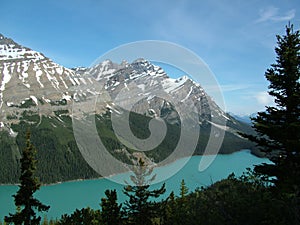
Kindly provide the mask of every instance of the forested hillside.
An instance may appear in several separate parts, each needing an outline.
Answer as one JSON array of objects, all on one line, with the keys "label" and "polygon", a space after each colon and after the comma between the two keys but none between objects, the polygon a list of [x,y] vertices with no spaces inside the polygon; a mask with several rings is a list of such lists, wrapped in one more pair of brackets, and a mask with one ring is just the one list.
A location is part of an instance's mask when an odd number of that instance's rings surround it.
[{"label": "forested hillside", "polygon": [[[17,134],[15,137],[7,132],[1,132],[0,165],[0,183],[17,183],[19,175],[18,169],[19,165],[20,150],[24,148],[25,140],[25,133],[29,129],[32,135],[32,142],[37,149],[38,167],[37,174],[42,183],[50,183],[69,180],[95,178],[100,176],[85,162],[78,148],[73,132],[71,117],[67,115],[67,111],[55,111],[55,116],[41,116],[29,111],[24,111],[19,123],[12,125],[13,134]],[[105,114],[95,116],[98,133],[103,143],[113,156],[126,163],[132,163],[130,154],[134,151],[126,147],[118,140],[112,129],[110,111]],[[155,162],[159,162],[170,155],[176,146],[179,139],[180,131],[180,126],[167,123],[167,135],[161,144],[156,148],[150,151],[146,152],[146,156]],[[249,149],[255,147],[252,143],[240,138],[234,133],[226,132],[225,139],[221,148],[220,153],[226,154],[243,149]],[[148,123],[151,118],[143,115],[132,112],[130,118],[132,131],[138,138],[145,138],[149,136]],[[199,139],[195,154],[202,154],[206,146],[208,138],[210,134],[210,124],[201,125]],[[239,130],[247,128],[246,125],[236,123],[237,129]]]}]

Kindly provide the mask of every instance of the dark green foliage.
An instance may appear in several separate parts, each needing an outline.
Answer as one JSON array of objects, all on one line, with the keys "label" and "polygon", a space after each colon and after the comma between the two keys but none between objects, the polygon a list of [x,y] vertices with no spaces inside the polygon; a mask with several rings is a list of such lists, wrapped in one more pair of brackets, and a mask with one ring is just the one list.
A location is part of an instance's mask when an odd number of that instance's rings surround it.
[{"label": "dark green foliage", "polygon": [[282,36],[277,35],[277,46],[275,49],[277,56],[275,64],[271,65],[271,68],[266,71],[265,76],[270,83],[269,88],[269,94],[274,97],[276,106],[267,106],[265,112],[259,112],[257,118],[252,118],[253,122],[253,126],[257,133],[257,136],[249,135],[244,135],[256,143],[260,148],[268,154],[274,165],[261,165],[256,167],[255,170],[272,178],[276,177],[272,181],[280,192],[291,194],[296,196],[299,202],[300,192],[300,35],[299,31],[294,31],[292,25],[286,26],[286,34]]},{"label": "dark green foliage", "polygon": [[[249,150],[254,151],[256,150],[255,145],[249,141],[247,141],[244,139],[239,137],[235,131],[231,131],[233,132],[225,132],[224,140],[223,141],[221,147],[219,151],[220,154],[229,154],[234,152],[239,151],[242,149],[251,149]],[[203,154],[208,142],[210,136],[211,128],[212,125],[208,123],[200,125],[200,135],[198,140],[198,144],[195,151],[195,155],[201,155]],[[234,123],[230,121],[227,121],[228,125],[228,127],[232,127],[238,131],[240,131],[248,133],[253,134],[253,129],[248,125],[239,121],[235,120]]]},{"label": "dark green foliage", "polygon": [[[99,175],[94,172],[88,165],[82,157],[75,141],[73,134],[70,117],[61,116],[61,120],[65,123],[63,124],[55,118],[41,117],[39,122],[39,126],[32,124],[30,127],[31,130],[33,143],[38,149],[37,156],[38,161],[37,166],[37,176],[39,176],[42,183],[51,183],[59,181],[72,180],[82,178],[89,178],[98,177]],[[23,137],[28,123],[24,122],[20,122],[20,124],[13,126],[13,129],[18,132],[18,136],[16,138],[16,142],[20,149],[23,147],[24,140]]]},{"label": "dark green foliage", "polygon": [[[117,203],[117,192],[106,190],[106,197],[101,200],[102,211],[88,208],[77,210],[71,215],[65,215],[58,221],[49,223],[62,225],[77,224],[135,224],[180,225],[185,224],[196,225],[236,225],[269,225],[295,225],[299,224],[300,148],[300,86],[299,82],[300,68],[300,38],[299,31],[294,32],[293,27],[289,25],[286,29],[286,36],[277,36],[278,42],[276,63],[266,72],[266,77],[270,82],[270,94],[275,97],[276,107],[267,107],[266,112],[260,112],[257,117],[253,118],[254,128],[258,135],[253,135],[252,131],[238,123],[229,125],[249,134],[244,136],[257,143],[262,151],[266,152],[275,164],[255,166],[255,172],[250,171],[238,179],[233,175],[208,187],[198,189],[189,194],[183,179],[180,186],[180,193],[177,198],[173,191],[167,199],[158,203],[151,201],[165,192],[165,185],[156,190],[151,190],[146,177],[151,175],[152,170],[146,167],[141,159],[132,179],[134,186],[129,185],[124,188],[124,194],[129,198],[122,210],[121,205]],[[58,111],[54,113],[58,118],[42,118],[30,112],[23,112],[23,121],[12,128],[19,133],[16,140],[7,133],[0,133],[0,153],[1,159],[0,175],[3,180],[10,182],[11,178],[5,177],[6,172],[12,177],[18,176],[18,152],[17,147],[23,147],[25,129],[30,121],[35,145],[44,150],[38,152],[38,158],[42,163],[38,164],[39,172],[43,175],[53,173],[52,177],[44,177],[44,181],[64,180],[84,176],[88,178],[95,175],[81,157],[72,133],[70,117],[64,115],[66,111]],[[24,212],[25,199],[32,199],[26,203],[43,210],[48,209],[37,200],[33,199],[32,195],[40,186],[35,179],[24,179],[24,177],[32,177],[35,167],[34,151],[31,143],[27,142],[21,163],[22,167],[20,191],[15,195],[15,200],[18,210],[16,214],[5,218],[18,224],[29,214],[32,218],[32,224],[38,224],[41,218],[36,218],[34,211]],[[110,150],[113,155],[130,164],[130,160],[125,155],[119,154],[114,150],[124,148],[113,133],[109,114],[101,116],[96,116],[97,128],[105,146]],[[177,142],[180,129],[178,125],[168,124],[167,141],[146,154],[158,161],[168,156]],[[130,125],[134,134],[140,138],[147,138],[150,134],[146,125],[151,118],[132,113]],[[251,146],[227,131],[221,150],[223,154]],[[198,154],[203,153],[210,133],[210,124],[203,124],[196,152]],[[25,163],[26,153],[29,160]],[[43,224],[49,224],[45,218]],[[78,172],[79,165],[83,166]],[[29,189],[24,191],[24,186]]]},{"label": "dark green foliage", "polygon": [[[49,117],[39,115],[31,111],[24,111],[21,116],[20,123],[12,125],[12,129],[19,134],[15,138],[10,136],[4,132],[0,132],[1,143],[0,144],[0,161],[0,183],[16,183],[19,177],[18,164],[19,149],[24,149],[24,137],[28,126],[32,134],[32,143],[38,148],[37,157],[38,161],[37,168],[37,175],[42,183],[52,183],[60,181],[96,178],[100,176],[89,166],[83,158],[78,148],[73,132],[72,121],[71,117],[67,115],[67,110],[54,111],[55,116]],[[127,147],[120,142],[113,131],[110,111],[105,114],[99,115],[87,119],[95,120],[97,130],[102,142],[107,149],[114,157],[123,162],[128,164],[132,164],[131,157],[127,154],[135,151]],[[157,162],[159,162],[168,157],[174,150],[178,142],[180,135],[180,126],[176,124],[167,124],[167,135],[160,145],[153,150],[145,152],[147,156]],[[148,127],[148,123],[151,118],[131,112],[130,115],[130,125],[132,130],[135,135],[141,138],[147,138],[150,133]],[[220,151],[222,153],[229,153],[246,148],[251,148],[252,143],[245,141],[230,133],[226,133],[225,139]],[[210,125],[201,127],[198,147],[194,154],[202,154],[206,146],[210,130]],[[236,126],[243,127],[242,123]]]},{"label": "dark green foliage", "polygon": [[67,105],[65,104],[67,104],[67,100],[63,99],[62,100],[52,101],[49,103],[53,106]]},{"label": "dark green foliage", "polygon": [[184,180],[182,180],[180,184],[180,188],[179,197],[175,198],[174,192],[172,192],[167,200],[167,205],[166,203],[164,208],[165,212],[162,219],[164,225],[165,224],[172,224],[176,225],[190,223],[190,216],[191,211],[189,208],[189,203],[190,205],[188,194],[188,188],[187,188]]},{"label": "dark green foliage", "polygon": [[[179,125],[166,123],[167,127],[167,131],[166,136],[162,142],[155,148],[152,150],[145,152],[148,157],[154,159],[155,162],[159,162],[165,159],[173,152],[176,147],[180,137],[180,132],[181,130]],[[130,115],[130,126],[132,131],[135,136],[141,139],[149,138],[150,134],[150,130],[148,129],[149,123],[149,121],[154,118],[144,116],[144,115],[139,114],[131,112]]]},{"label": "dark green foliage", "polygon": [[180,186],[180,197],[181,199],[185,199],[185,198],[188,193],[188,188],[187,188],[184,180],[182,180]]},{"label": "dark green foliage", "polygon": [[75,212],[70,215],[63,215],[62,217],[57,224],[58,225],[96,225],[100,224],[100,212],[99,210],[95,210],[88,208],[84,208],[80,210],[76,209]]},{"label": "dark green foliage", "polygon": [[184,197],[187,204],[182,205],[182,197],[174,197],[173,193],[168,199],[167,204],[164,208],[165,212],[160,224],[169,225],[169,224],[176,225],[188,224],[191,225],[196,224],[211,225],[224,225],[241,224],[245,225],[282,224],[295,224],[295,215],[293,209],[296,205],[286,198],[279,198],[272,194],[269,187],[256,175],[252,176],[244,176],[241,178],[236,178],[233,174],[226,179],[218,182],[209,187],[199,189]]},{"label": "dark green foliage", "polygon": [[28,110],[27,111],[23,111],[22,115],[21,120],[25,122],[26,121],[28,123],[38,123],[40,120],[40,116],[32,111]]},{"label": "dark green foliage", "polygon": [[20,176],[20,170],[19,168],[20,164],[19,160],[21,156],[20,152],[19,152],[17,144],[15,142],[14,138],[11,137],[8,132],[0,132],[0,174],[1,182],[4,183],[14,183],[19,180],[18,179]]},{"label": "dark green foliage", "polygon": [[18,210],[15,214],[9,214],[9,216],[5,217],[5,221],[9,223],[13,223],[19,225],[23,224],[26,225],[39,225],[41,218],[36,216],[35,208],[39,212],[47,211],[50,207],[43,204],[33,196],[36,191],[39,190],[40,186],[38,179],[35,175],[36,167],[36,151],[35,147],[31,144],[30,139],[30,134],[31,133],[27,132],[26,137],[26,146],[22,153],[22,157],[20,161],[21,165],[21,170],[20,183],[19,189],[15,195],[13,195],[16,206]]},{"label": "dark green foliage", "polygon": [[141,224],[147,225],[151,225],[153,220],[158,217],[159,213],[159,208],[151,199],[157,198],[161,195],[166,191],[164,183],[160,189],[150,190],[150,186],[148,183],[154,179],[154,176],[149,178],[147,177],[151,176],[152,169],[145,165],[143,161],[140,159],[136,170],[134,170],[134,176],[132,176],[132,181],[135,186],[129,185],[124,188],[124,194],[130,199],[125,202],[125,209],[128,224],[140,225]]},{"label": "dark green foliage", "polygon": [[[177,145],[180,137],[181,127],[177,123],[173,124],[166,123],[167,127],[167,132],[166,136],[162,142],[154,149],[150,151],[145,152],[148,157],[154,159],[155,162],[159,162],[165,159],[173,152]],[[237,136],[236,133],[226,132],[225,133],[224,141],[223,141],[219,152],[222,154],[229,154],[238,151],[242,149],[248,149],[255,150],[255,144]],[[148,138],[150,134],[148,127],[149,122],[151,118],[135,113],[131,113],[130,115],[132,119],[130,122],[132,132],[139,138]],[[211,128],[211,123],[205,123],[200,126],[200,133],[197,146],[196,146],[194,154],[199,155],[203,154],[205,150],[210,136]],[[234,123],[230,121],[228,122],[231,127],[237,130],[253,134],[253,129],[248,125],[244,123],[237,121],[232,118],[234,121]]]},{"label": "dark green foliage", "polygon": [[162,201],[162,210],[163,208],[160,218],[161,223],[159,224],[170,225],[174,225],[178,224],[178,217],[180,216],[179,213],[175,196],[174,192],[172,191],[166,201]]},{"label": "dark green foliage", "polygon": [[44,216],[43,221],[41,224],[44,225],[58,225],[58,221],[57,220],[53,220],[53,219],[48,220],[47,216]]},{"label": "dark green foliage", "polygon": [[101,219],[103,224],[106,225],[114,224],[115,225],[119,225],[123,224],[122,219],[123,221],[123,214],[121,210],[122,206],[122,204],[118,204],[117,201],[117,194],[116,190],[111,190],[113,191],[108,190],[107,189],[105,193],[106,197],[107,198],[102,198],[101,201]]},{"label": "dark green foliage", "polygon": [[[272,190],[272,186],[269,186],[259,174],[248,170],[248,172],[238,179],[232,174],[226,179],[220,181],[208,187],[198,189],[188,194],[184,182],[181,183],[180,188],[181,192],[177,198],[172,191],[167,199],[156,203],[149,201],[139,205],[141,207],[134,212],[147,212],[140,209],[152,210],[145,213],[143,219],[139,217],[139,221],[133,217],[132,211],[128,211],[128,205],[121,209],[121,205],[117,204],[117,192],[106,190],[106,197],[101,200],[102,211],[88,208],[78,209],[70,215],[63,215],[59,221],[50,221],[44,220],[43,224],[62,225],[85,225],[128,224],[175,225],[237,225],[241,224],[246,225],[287,225],[297,225],[298,214],[296,214],[297,203],[293,201],[287,196],[280,196],[275,194]],[[140,199],[141,194],[137,192],[130,192],[131,199]],[[124,210],[127,214],[120,213]]]},{"label": "dark green foliage", "polygon": [[[289,214],[289,208],[287,207],[279,200],[273,197],[269,191],[262,186],[257,186],[247,182],[244,182],[231,176],[226,180],[218,182],[210,187],[200,192],[195,192],[195,197],[194,202],[190,205],[196,207],[197,211],[191,209],[192,219],[201,218],[203,225],[204,223],[213,224],[281,224],[290,224],[286,223],[291,219]],[[282,215],[278,219],[277,215]],[[205,218],[203,212],[205,212]]]},{"label": "dark green foliage", "polygon": [[30,108],[31,106],[35,106],[36,105],[32,99],[31,98],[26,100],[18,107],[21,108]]}]

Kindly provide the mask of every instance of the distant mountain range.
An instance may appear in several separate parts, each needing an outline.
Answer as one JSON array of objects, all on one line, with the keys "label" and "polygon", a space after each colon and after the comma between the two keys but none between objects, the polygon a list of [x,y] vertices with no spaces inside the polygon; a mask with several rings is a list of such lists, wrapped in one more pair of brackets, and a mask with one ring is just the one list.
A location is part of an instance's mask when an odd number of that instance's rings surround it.
[{"label": "distant mountain range", "polygon": [[257,115],[257,113],[253,113],[248,115],[242,115],[244,116],[240,115],[237,115],[233,113],[229,112],[228,114],[229,114],[233,117],[240,121],[251,125],[252,123],[251,118],[256,117]]},{"label": "distant mountain range", "polygon": [[[0,34],[0,141],[0,183],[12,183],[17,181],[19,173],[17,160],[20,156],[20,149],[24,147],[24,139],[26,130],[29,126],[32,134],[32,141],[38,150],[38,174],[42,181],[46,183],[76,179],[92,178],[99,176],[85,161],[79,151],[74,134],[72,120],[80,119],[88,123],[92,116],[96,118],[97,131],[112,155],[126,163],[133,163],[136,153],[134,146],[130,147],[124,145],[118,140],[123,138],[115,134],[112,126],[111,115],[116,114],[130,113],[130,123],[132,132],[140,138],[148,138],[149,132],[147,124],[151,118],[159,118],[167,122],[168,132],[164,141],[157,147],[149,152],[141,153],[149,162],[156,163],[167,157],[171,154],[172,150],[177,144],[184,121],[190,121],[185,125],[190,126],[196,121],[189,118],[195,118],[201,129],[198,143],[194,154],[203,154],[212,130],[224,132],[225,138],[219,153],[228,153],[246,148],[254,150],[254,145],[241,137],[237,132],[253,132],[249,125],[243,123],[221,109],[198,83],[185,76],[175,79],[169,77],[163,69],[144,59],[137,59],[131,63],[124,61],[119,64],[106,60],[89,69],[81,67],[70,69],[64,67],[54,62],[42,54],[16,43]],[[91,100],[100,95],[100,102],[93,108],[89,109]],[[81,103],[82,107],[75,115],[73,107],[75,103]],[[187,107],[179,113],[175,108]],[[177,106],[172,103],[173,99],[179,102]],[[162,92],[166,95],[157,94]]]}]

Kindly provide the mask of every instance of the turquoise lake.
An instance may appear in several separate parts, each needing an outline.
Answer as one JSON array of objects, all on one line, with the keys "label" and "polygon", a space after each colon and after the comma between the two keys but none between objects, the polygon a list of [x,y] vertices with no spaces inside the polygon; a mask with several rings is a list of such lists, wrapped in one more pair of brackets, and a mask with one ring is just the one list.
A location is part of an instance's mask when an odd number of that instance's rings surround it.
[{"label": "turquoise lake", "polygon": [[[63,214],[73,212],[76,208],[80,209],[88,206],[95,209],[100,209],[99,202],[104,195],[105,189],[116,189],[118,193],[118,198],[120,202],[126,201],[126,199],[122,192],[123,186],[104,178],[104,179],[91,180],[68,182],[46,186],[42,186],[35,196],[43,203],[51,206],[50,210],[45,214],[49,218],[58,218]],[[238,176],[245,172],[248,167],[253,168],[254,165],[271,162],[267,159],[263,158],[259,158],[251,154],[250,151],[244,150],[232,154],[224,155],[218,155],[210,166],[204,172],[199,172],[199,163],[202,157],[210,157],[208,156],[193,156],[183,168],[173,176],[166,180],[165,181],[167,191],[165,195],[166,196],[173,190],[178,195],[181,180],[184,179],[189,190],[192,191],[201,186],[207,186],[226,177],[233,172]],[[4,216],[10,212],[14,212],[15,208],[12,196],[18,189],[18,187],[14,185],[4,185],[0,187],[0,221],[3,221]],[[175,170],[184,158],[164,167],[159,168],[154,171],[159,176],[170,173]],[[119,174],[118,176],[128,181],[128,174]],[[154,184],[153,188],[161,187],[162,183]]]}]

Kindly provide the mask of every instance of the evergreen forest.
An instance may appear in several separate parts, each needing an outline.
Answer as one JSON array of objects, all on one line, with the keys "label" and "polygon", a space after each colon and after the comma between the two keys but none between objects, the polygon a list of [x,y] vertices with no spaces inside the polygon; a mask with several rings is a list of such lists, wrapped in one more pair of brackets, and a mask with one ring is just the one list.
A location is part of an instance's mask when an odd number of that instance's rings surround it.
[{"label": "evergreen forest", "polygon": [[[295,31],[290,23],[286,28],[286,35],[277,35],[276,60],[266,72],[265,76],[269,83],[269,94],[275,98],[275,106],[267,106],[265,112],[259,112],[256,118],[252,118],[253,128],[257,133],[240,133],[257,145],[259,149],[269,157],[273,164],[265,164],[256,166],[253,171],[248,169],[240,178],[232,174],[226,179],[217,182],[207,187],[203,187],[190,191],[186,186],[184,180],[178,185],[180,193],[177,197],[173,192],[165,199],[158,201],[157,198],[167,191],[164,185],[157,189],[152,189],[149,184],[151,180],[156,178],[151,176],[152,168],[148,167],[141,158],[137,161],[132,180],[133,184],[124,187],[123,192],[128,198],[123,204],[118,203],[118,193],[114,190],[105,191],[106,198],[99,199],[99,209],[84,208],[75,210],[72,214],[65,214],[61,218],[54,220],[38,217],[35,212],[48,210],[50,206],[43,205],[33,194],[39,189],[40,185],[38,178],[42,170],[47,173],[46,166],[39,166],[39,155],[35,149],[44,148],[60,149],[60,147],[45,136],[41,130],[38,132],[31,128],[31,135],[24,123],[19,125],[24,135],[18,137],[18,142],[23,145],[20,162],[13,161],[6,163],[15,163],[16,166],[20,166],[20,173],[10,175],[19,176],[20,183],[19,190],[14,196],[16,212],[7,216],[2,224],[20,224],[85,225],[107,224],[160,225],[182,225],[186,224],[227,225],[268,225],[293,225],[300,224],[300,92],[300,31]],[[76,153],[71,150],[76,144],[68,142],[64,145],[70,148],[69,153],[62,153],[58,157],[58,162],[64,158],[64,154],[73,154],[76,161]],[[69,170],[65,176],[74,170],[83,163],[78,160]],[[94,176],[93,171],[86,165],[84,174],[88,176]],[[32,144],[30,137],[39,135],[38,142]],[[13,150],[16,146],[4,143]],[[108,128],[106,138],[111,134]],[[42,178],[48,181],[55,178]],[[60,132],[69,134],[65,129]],[[53,130],[53,135],[57,135]]]}]

